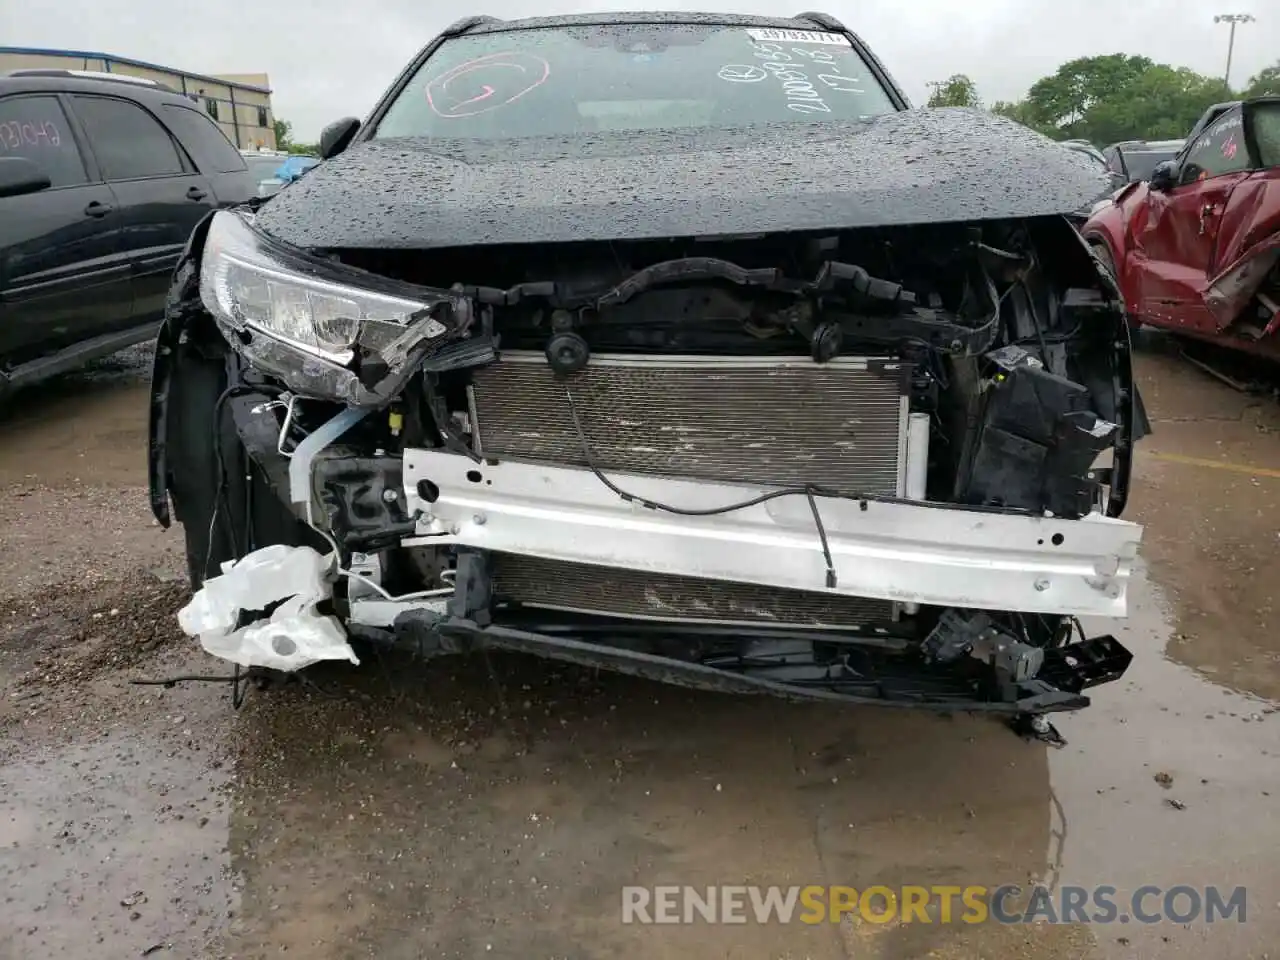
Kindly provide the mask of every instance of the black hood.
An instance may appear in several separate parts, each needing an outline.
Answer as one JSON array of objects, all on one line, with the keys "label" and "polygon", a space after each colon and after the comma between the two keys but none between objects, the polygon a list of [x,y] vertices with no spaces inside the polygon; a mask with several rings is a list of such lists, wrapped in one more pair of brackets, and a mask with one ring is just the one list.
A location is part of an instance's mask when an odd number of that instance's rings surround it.
[{"label": "black hood", "polygon": [[258,224],[277,238],[302,248],[416,248],[750,234],[772,231],[822,231],[896,224],[919,224],[1071,214],[1108,192],[1106,175],[1091,160],[1013,122],[977,109],[910,110],[852,124],[797,124],[727,130],[665,131],[495,142],[400,139],[363,142],[316,168],[259,209]]}]

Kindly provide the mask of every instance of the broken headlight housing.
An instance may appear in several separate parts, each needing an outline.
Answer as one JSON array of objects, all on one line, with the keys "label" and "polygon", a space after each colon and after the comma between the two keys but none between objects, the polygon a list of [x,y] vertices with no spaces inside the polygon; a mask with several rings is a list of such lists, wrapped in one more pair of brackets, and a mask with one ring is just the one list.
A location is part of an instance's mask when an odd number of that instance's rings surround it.
[{"label": "broken headlight housing", "polygon": [[253,227],[251,216],[225,211],[214,215],[205,242],[200,281],[201,300],[233,347],[256,366],[283,379],[294,392],[364,406],[379,406],[393,397],[417,368],[416,362],[445,340],[450,332],[466,325],[468,301],[448,292],[421,288],[314,259],[274,242]]}]

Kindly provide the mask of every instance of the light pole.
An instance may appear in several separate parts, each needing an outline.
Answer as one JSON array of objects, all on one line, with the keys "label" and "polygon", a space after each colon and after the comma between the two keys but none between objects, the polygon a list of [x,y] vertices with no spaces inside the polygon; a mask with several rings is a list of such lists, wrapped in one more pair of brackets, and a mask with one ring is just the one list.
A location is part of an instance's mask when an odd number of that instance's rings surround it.
[{"label": "light pole", "polygon": [[1237,24],[1254,22],[1255,18],[1250,14],[1244,13],[1242,14],[1226,14],[1214,16],[1214,23],[1226,22],[1230,24],[1229,43],[1226,70],[1224,80],[1226,84],[1230,89],[1230,75],[1235,33]]}]

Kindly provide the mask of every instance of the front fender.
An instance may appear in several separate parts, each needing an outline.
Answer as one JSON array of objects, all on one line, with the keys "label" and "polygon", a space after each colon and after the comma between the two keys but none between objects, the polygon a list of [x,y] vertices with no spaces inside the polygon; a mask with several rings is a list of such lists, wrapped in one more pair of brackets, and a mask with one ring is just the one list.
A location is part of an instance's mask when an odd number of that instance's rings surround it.
[{"label": "front fender", "polygon": [[1106,245],[1116,264],[1118,274],[1124,251],[1123,208],[1112,202],[1108,202],[1105,206],[1094,211],[1081,229],[1081,234],[1088,243]]},{"label": "front fender", "polygon": [[1081,230],[1082,235],[1091,244],[1104,244],[1112,256],[1117,281],[1127,306],[1132,306],[1134,302],[1128,295],[1127,263],[1130,246],[1130,225],[1135,209],[1146,202],[1148,191],[1145,183],[1133,182],[1120,189],[1109,201],[1095,209]]},{"label": "front fender", "polygon": [[193,314],[201,310],[199,295],[199,267],[210,223],[215,213],[211,212],[197,224],[189,238],[175,270],[167,297],[164,315],[158,334],[152,370],[148,420],[148,476],[149,498],[152,514],[163,528],[168,528],[171,523],[167,461],[167,435],[170,390],[177,348],[185,334],[187,325]]}]

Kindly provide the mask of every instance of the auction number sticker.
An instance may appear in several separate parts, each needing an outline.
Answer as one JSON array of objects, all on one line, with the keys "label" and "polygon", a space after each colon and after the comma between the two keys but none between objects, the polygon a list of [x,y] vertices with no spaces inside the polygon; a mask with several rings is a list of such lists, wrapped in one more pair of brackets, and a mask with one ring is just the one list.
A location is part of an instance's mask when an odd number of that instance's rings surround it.
[{"label": "auction number sticker", "polygon": [[766,82],[771,75],[781,86],[787,109],[803,114],[831,114],[832,110],[825,98],[828,94],[860,95],[865,92],[861,77],[841,72],[841,64],[833,51],[800,45],[785,49],[781,43],[757,39],[753,35],[763,33],[808,34],[804,31],[780,31],[752,30],[752,57],[759,62],[752,64],[726,64],[719,69],[717,76],[724,82],[754,84]]},{"label": "auction number sticker", "polygon": [[751,38],[758,42],[787,43],[808,43],[849,47],[853,46],[846,35],[840,33],[821,31],[811,31],[765,28],[751,28],[746,31]]}]

